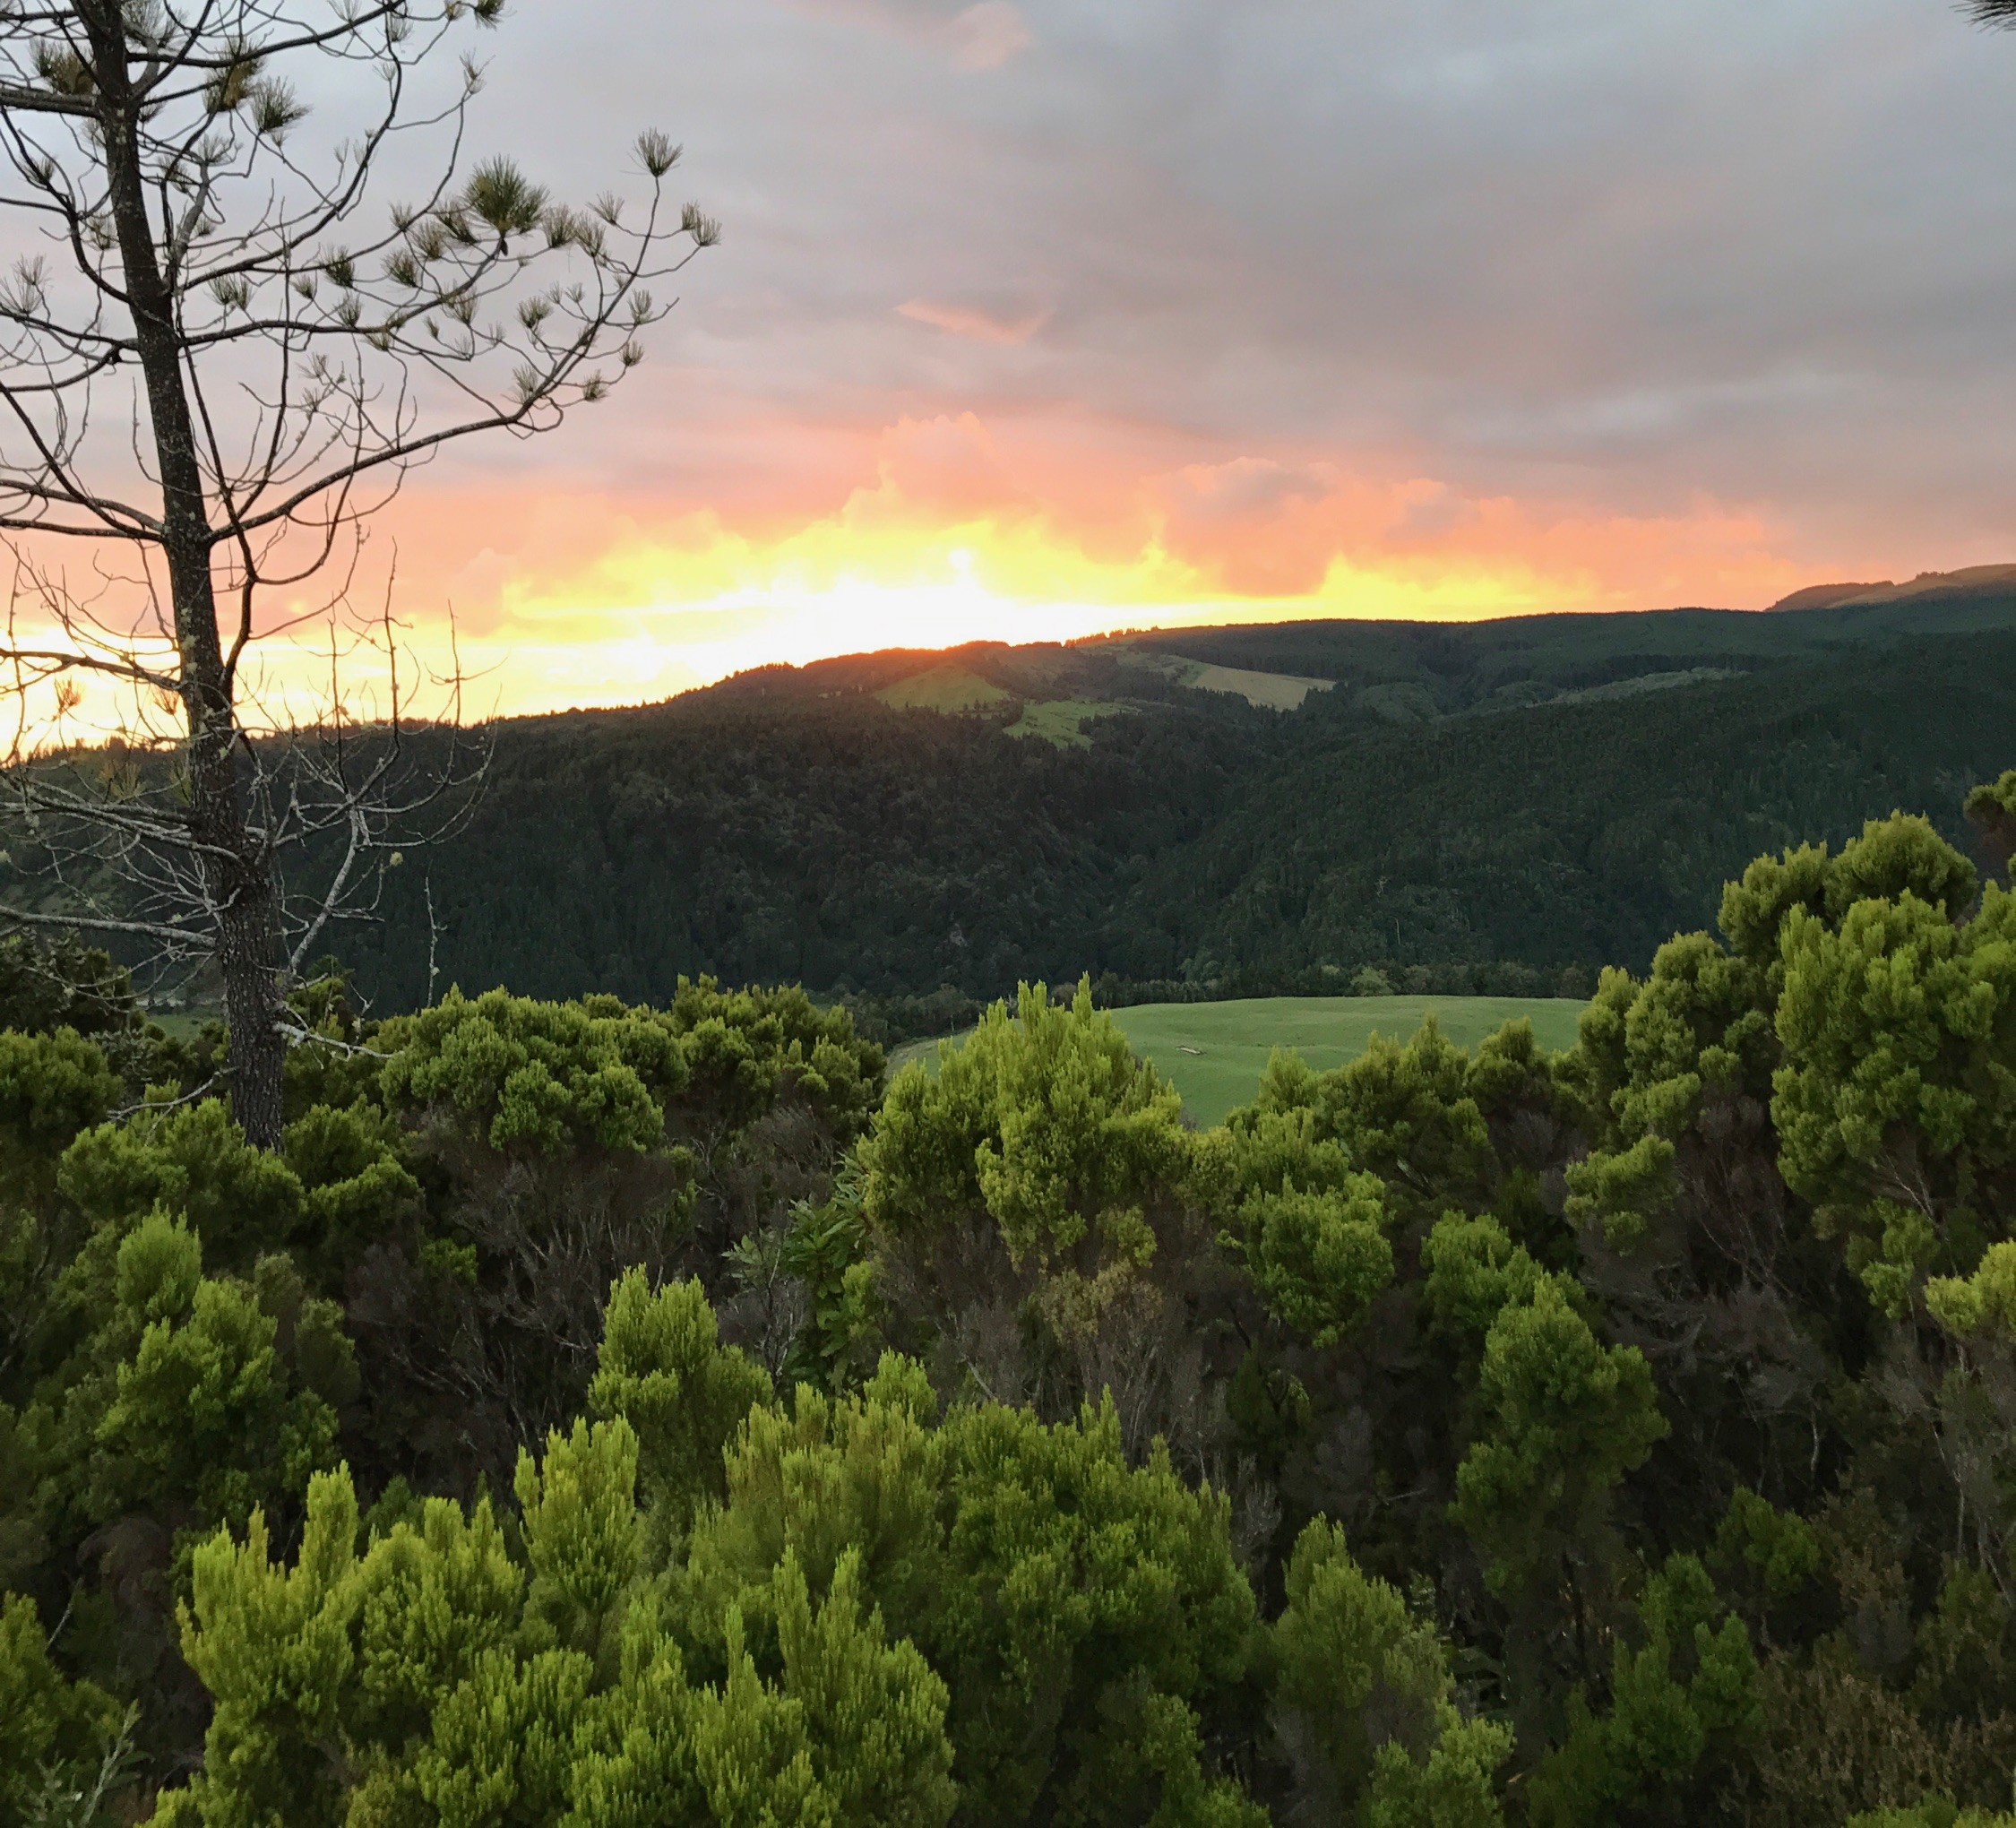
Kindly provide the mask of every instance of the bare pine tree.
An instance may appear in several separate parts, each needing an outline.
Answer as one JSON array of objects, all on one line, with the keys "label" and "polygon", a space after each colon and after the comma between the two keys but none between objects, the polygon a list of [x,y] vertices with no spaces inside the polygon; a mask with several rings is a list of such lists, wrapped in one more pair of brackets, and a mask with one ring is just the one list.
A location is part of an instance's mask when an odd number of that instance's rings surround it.
[{"label": "bare pine tree", "polygon": [[[16,585],[0,681],[16,702],[13,832],[53,884],[0,913],[114,936],[162,963],[210,961],[224,986],[233,1112],[256,1142],[279,1141],[289,978],[371,893],[398,847],[442,826],[480,757],[409,727],[415,683],[388,606],[374,619],[349,604],[366,523],[411,470],[452,442],[491,431],[530,436],[599,396],[642,358],[637,335],[665,311],[648,289],[719,234],[693,205],[673,217],[663,187],[678,151],[657,132],[635,142],[646,196],[563,205],[501,158],[470,163],[463,137],[481,74],[458,38],[498,18],[499,0],[0,0],[0,132],[15,181],[0,211],[20,255],[0,292],[0,533],[14,541]],[[264,703],[254,657],[262,636],[302,640],[301,620],[317,619],[328,649],[329,698],[313,724]],[[122,707],[112,747],[50,741],[87,681]],[[377,682],[367,705],[345,688],[366,648]]]}]

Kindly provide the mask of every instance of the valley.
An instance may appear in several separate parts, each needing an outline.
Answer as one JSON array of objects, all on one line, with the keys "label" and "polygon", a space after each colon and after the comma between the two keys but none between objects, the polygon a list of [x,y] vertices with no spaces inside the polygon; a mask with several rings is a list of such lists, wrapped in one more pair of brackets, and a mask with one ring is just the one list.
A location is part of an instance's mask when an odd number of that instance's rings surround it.
[{"label": "valley", "polygon": [[[1411,996],[1583,996],[1604,964],[1642,970],[1669,935],[1711,921],[1723,884],[1757,853],[1812,837],[1839,843],[1893,808],[1921,809],[1960,842],[1960,795],[1999,770],[2016,717],[2016,592],[1995,573],[1897,597],[1753,614],[1691,609],[1452,625],[1330,622],[1182,630],[1055,645],[883,652],[748,673],[657,706],[502,722],[486,788],[455,836],[384,875],[374,919],[345,936],[344,958],[375,1009],[406,1008],[450,986],[665,999],[684,977],[797,983],[837,997],[1000,996],[1021,980],[1093,979],[1106,1002],[1336,993],[1369,966]],[[1238,674],[1247,690],[1213,690],[1211,668]]]}]

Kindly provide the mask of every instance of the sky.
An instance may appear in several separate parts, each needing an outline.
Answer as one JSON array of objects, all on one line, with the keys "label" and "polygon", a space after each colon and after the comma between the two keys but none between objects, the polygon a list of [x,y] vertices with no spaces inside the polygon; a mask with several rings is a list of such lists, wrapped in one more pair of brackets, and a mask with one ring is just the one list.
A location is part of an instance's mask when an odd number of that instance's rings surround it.
[{"label": "sky", "polygon": [[1323,615],[1439,617],[1691,604],[1759,608],[1802,585],[2016,559],[2016,36],[1977,30],[1946,0],[521,0],[494,37],[470,143],[506,151],[564,197],[636,177],[632,135],[658,125],[686,147],[674,183],[722,221],[625,384],[546,439],[467,447],[417,476],[388,518],[408,626],[435,640],[449,609],[482,692],[506,711],[651,700],[747,666],[894,645],[1057,638],[1116,627]]}]

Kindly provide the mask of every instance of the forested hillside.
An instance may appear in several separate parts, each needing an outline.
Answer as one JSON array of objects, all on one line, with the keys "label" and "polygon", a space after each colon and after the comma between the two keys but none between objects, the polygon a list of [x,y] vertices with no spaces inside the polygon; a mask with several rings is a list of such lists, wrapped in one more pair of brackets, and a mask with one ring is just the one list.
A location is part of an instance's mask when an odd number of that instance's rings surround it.
[{"label": "forested hillside", "polygon": [[[336,980],[298,990],[283,1147],[254,1149],[211,1095],[216,1056],[150,1031],[115,973],[79,949],[0,953],[0,1822],[444,1828],[2008,1828],[2016,1729],[2016,900],[1915,815],[1754,860],[1720,894],[1716,927],[1664,944],[1642,978],[1610,970],[1562,1055],[1515,1022],[1466,1053],[1430,1030],[1322,1074],[1279,1055],[1250,1105],[1200,1132],[1093,1001],[1030,990],[884,1091],[882,1054],[802,994],[682,987],[661,1007],[489,995],[360,1022]],[[2016,770],[1969,801],[1991,856],[2016,844]]]},{"label": "forested hillside", "polygon": [[[1893,807],[1925,807],[1955,838],[1961,789],[2003,764],[2016,705],[2016,599],[1969,596],[1954,605],[1541,619],[1460,628],[1338,624],[1197,632],[1075,649],[964,649],[958,655],[892,654],[754,675],[649,710],[576,714],[502,728],[491,781],[467,832],[388,876],[382,927],[349,928],[341,951],[379,1008],[424,1002],[431,928],[437,988],[507,984],[529,993],[665,998],[684,973],[737,982],[799,981],[825,993],[998,995],[1027,977],[1277,989],[1333,987],[1368,964],[1417,976],[1416,989],[1532,992],[1616,962],[1642,970],[1665,937],[1710,917],[1720,882],[1753,854],[1806,833],[1839,841]],[[1249,703],[1238,688],[1185,686],[1182,669],[1207,665],[1331,677],[1290,711]],[[996,696],[954,711],[885,703],[915,678],[957,696],[978,685]]]},{"label": "forested hillside", "polygon": [[1924,576],[1906,585],[1822,587],[1796,593],[1766,614],[1687,608],[1665,611],[1512,617],[1468,625],[1381,621],[1307,621],[1158,633],[1144,638],[1157,651],[1231,667],[1314,676],[1365,691],[1383,686],[1417,686],[1439,712],[1521,703],[1694,668],[1747,670],[1948,635],[1996,632],[2016,626],[2016,565]]},{"label": "forested hillside", "polygon": [[1711,918],[1721,884],[1750,857],[1806,836],[1841,841],[1870,816],[1900,807],[1927,807],[1956,838],[1964,790],[2002,760],[2016,713],[2016,635],[1941,639],[1639,695],[1367,730],[1319,701],[1301,716],[1312,727],[1289,754],[1245,780],[1236,804],[1195,842],[1159,860],[1126,910],[1135,931],[1167,935],[1158,955],[1138,936],[1128,961],[1141,976],[1195,958],[1267,974],[1317,965],[1511,959],[1546,968],[1572,962],[1644,964],[1665,938]]}]

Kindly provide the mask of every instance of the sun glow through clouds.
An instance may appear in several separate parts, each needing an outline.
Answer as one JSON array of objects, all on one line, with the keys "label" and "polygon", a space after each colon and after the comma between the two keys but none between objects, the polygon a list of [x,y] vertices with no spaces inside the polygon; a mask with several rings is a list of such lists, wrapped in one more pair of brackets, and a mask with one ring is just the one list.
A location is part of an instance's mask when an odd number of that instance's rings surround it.
[{"label": "sun glow through clouds", "polygon": [[[652,703],[748,668],[890,648],[936,649],[972,641],[1061,642],[1124,629],[1334,617],[1440,620],[1697,603],[1759,608],[1814,576],[1785,556],[1778,530],[1758,513],[1702,500],[1668,517],[1626,517],[1573,504],[1472,496],[1431,479],[1365,477],[1326,461],[1249,457],[1176,466],[1085,457],[1082,439],[1056,437],[1003,453],[980,421],[969,414],[885,427],[853,457],[874,479],[827,494],[834,507],[739,504],[681,512],[578,492],[442,488],[400,503],[394,600],[403,702],[421,717],[442,714],[459,666],[465,717]],[[303,633],[258,642],[254,677],[263,721],[315,720],[331,704],[328,634],[307,599],[265,606],[269,628],[306,615]],[[351,636],[342,660],[342,694],[354,719],[382,718],[392,703],[392,673],[381,647]],[[101,734],[120,720],[116,689],[99,679],[65,716],[64,735]],[[368,553],[352,600],[366,606],[382,599],[389,541]]]},{"label": "sun glow through clouds", "polygon": [[1331,617],[1459,620],[1538,612],[1646,608],[1687,602],[1760,608],[1814,576],[1784,553],[1782,531],[1756,510],[1698,498],[1670,515],[1620,516],[1580,501],[1485,496],[1402,470],[1355,470],[1317,453],[1177,461],[1163,432],[1072,418],[992,427],[969,411],[847,432],[814,469],[780,427],[784,473],[687,510],[584,493],[523,496],[444,492],[401,527],[401,591],[418,639],[439,665],[442,602],[454,604],[462,656],[490,703],[509,712],[650,702],[746,668],[889,648],[940,648],[975,640],[1064,641],[1126,628]]},{"label": "sun glow through clouds", "polygon": [[[652,703],[752,668],[891,648],[936,649],[972,641],[1063,642],[1118,630],[1329,617],[1451,620],[1685,600],[1688,578],[1669,573],[1667,548],[1700,530],[1617,527],[1552,530],[1532,551],[1431,549],[1313,557],[1301,588],[1241,589],[1241,549],[1178,551],[1155,529],[1130,551],[1110,539],[1069,537],[1038,513],[986,515],[938,528],[851,524],[840,516],[767,539],[734,530],[706,514],[658,532],[631,531],[587,554],[522,554],[495,568],[487,592],[443,588],[456,621],[430,604],[434,579],[401,589],[401,686],[406,706],[423,718],[445,712],[448,679],[461,667],[464,715],[535,714],[573,708]],[[314,720],[328,713],[330,663],[326,630],[305,639],[277,636],[257,644],[254,677],[263,721]],[[1793,568],[1728,529],[1729,562],[1712,580],[1724,601],[1762,603],[1806,580]],[[380,644],[349,637],[340,668],[349,715],[368,721],[390,709],[392,677]],[[69,739],[106,733],[123,720],[115,686],[90,679],[60,729]],[[452,524],[438,529],[437,551],[453,558]],[[1268,562],[1279,562],[1285,536],[1276,528]]]},{"label": "sun glow through clouds", "polygon": [[[1042,513],[987,514],[934,528],[834,517],[765,539],[702,515],[666,532],[630,532],[574,565],[520,565],[462,628],[461,652],[509,711],[650,701],[754,667],[890,648],[940,648],[976,640],[1061,642],[1125,628],[1333,617],[1459,620],[1546,611],[1626,608],[1688,599],[1687,584],[1710,586],[1692,599],[1758,605],[1805,580],[1739,520],[1703,516],[1700,524],[1532,528],[1503,513],[1480,530],[1476,551],[1455,540],[1394,553],[1324,551],[1303,531],[1262,530],[1272,564],[1297,538],[1305,549],[1280,589],[1253,589],[1239,541],[1219,550],[1152,527],[1130,548],[1101,529],[1073,538]],[[1722,548],[1710,577],[1676,575],[1672,547],[1698,540]]]}]

